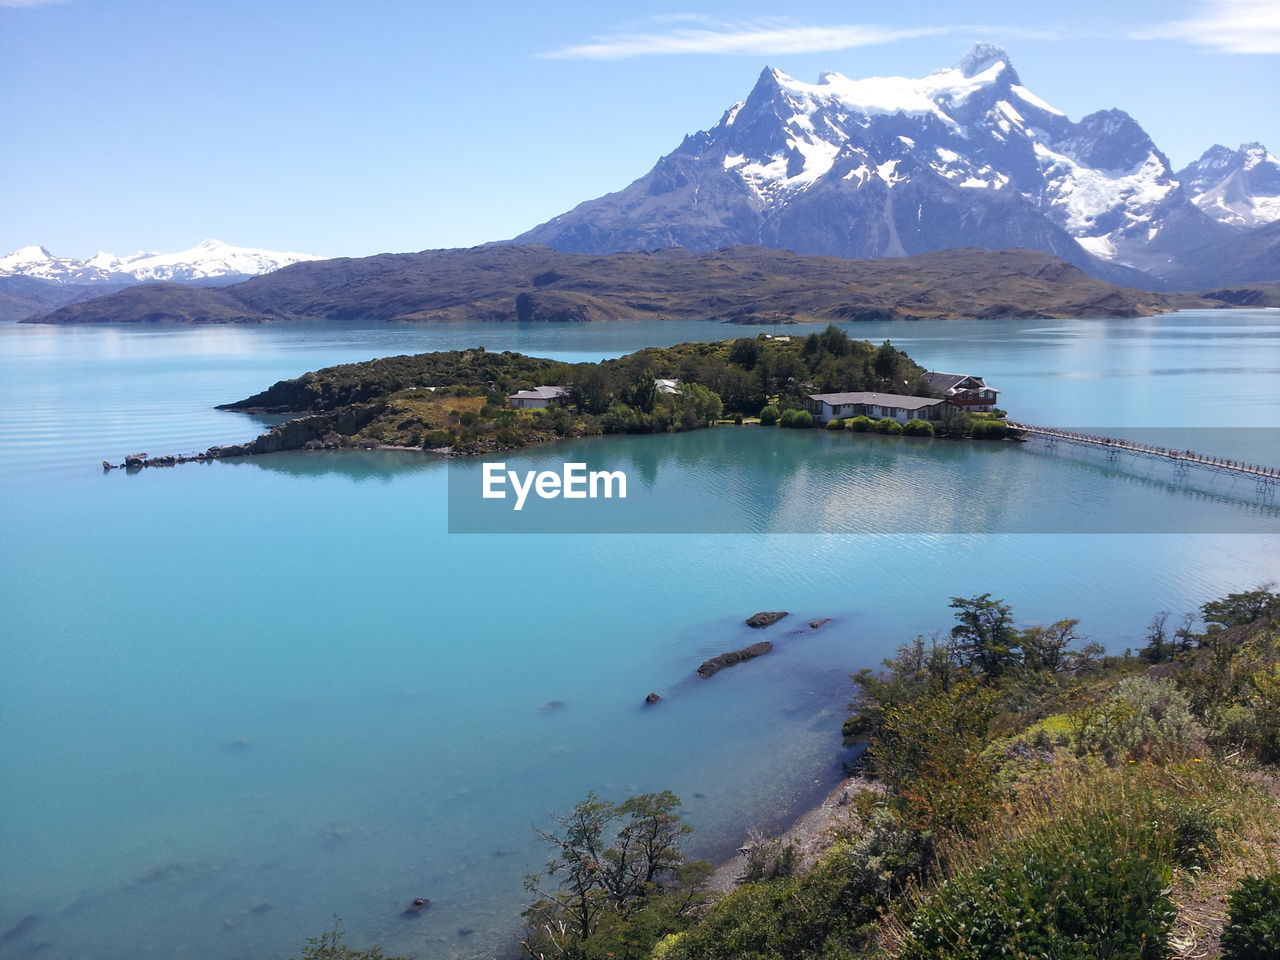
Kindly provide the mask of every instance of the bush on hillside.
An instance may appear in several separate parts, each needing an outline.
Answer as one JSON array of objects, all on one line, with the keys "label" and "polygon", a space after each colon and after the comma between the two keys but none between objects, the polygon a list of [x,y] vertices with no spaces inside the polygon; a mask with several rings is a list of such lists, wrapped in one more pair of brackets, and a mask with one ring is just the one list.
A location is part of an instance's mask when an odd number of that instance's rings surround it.
[{"label": "bush on hillside", "polygon": [[715,904],[700,924],[664,946],[667,960],[738,960],[767,957],[771,960],[843,960],[861,955],[874,941],[879,908],[924,874],[934,857],[931,838],[906,828],[890,810],[880,807],[869,814],[860,837],[853,841],[836,843],[808,874],[761,883],[745,883]]},{"label": "bush on hillside", "polygon": [[762,425],[769,426],[775,425],[778,421],[781,415],[779,408],[773,404],[768,404],[760,410],[759,418]]},{"label": "bush on hillside", "polygon": [[1120,754],[1133,758],[1170,757],[1184,751],[1197,729],[1187,696],[1173,681],[1136,676],[1120,681],[1102,707],[1094,712],[1085,727],[1085,742],[1105,756]]},{"label": "bush on hillside", "polygon": [[780,420],[780,425],[785,428],[808,428],[813,426],[813,416],[807,411],[799,409],[788,409],[782,413]]},{"label": "bush on hillside", "polygon": [[1280,955],[1280,871],[1263,876],[1244,877],[1230,895],[1227,922],[1221,938],[1222,960],[1276,960]]},{"label": "bush on hillside", "polygon": [[1045,957],[1078,960],[1107,957],[1131,960],[1163,960],[1168,954],[1170,933],[1176,912],[1167,894],[1173,876],[1168,861],[1168,840],[1153,825],[1120,811],[1077,809],[1070,816],[1033,824],[1008,844],[964,867],[925,897],[910,920],[900,960],[985,960],[1002,956]]}]

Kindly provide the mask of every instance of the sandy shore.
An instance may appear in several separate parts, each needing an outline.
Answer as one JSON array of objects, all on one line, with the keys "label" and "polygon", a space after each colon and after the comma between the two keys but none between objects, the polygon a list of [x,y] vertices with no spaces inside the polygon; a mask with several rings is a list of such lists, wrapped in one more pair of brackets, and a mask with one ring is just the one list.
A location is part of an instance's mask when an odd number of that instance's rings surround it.
[{"label": "sandy shore", "polygon": [[[798,873],[810,869],[836,840],[855,831],[857,826],[857,815],[852,801],[859,793],[882,790],[877,784],[859,777],[853,777],[843,781],[816,806],[802,814],[779,838],[795,845],[798,853]],[[718,866],[709,883],[709,889],[721,893],[727,893],[735,887],[747,866],[746,850],[750,847],[744,846],[736,856]]]}]

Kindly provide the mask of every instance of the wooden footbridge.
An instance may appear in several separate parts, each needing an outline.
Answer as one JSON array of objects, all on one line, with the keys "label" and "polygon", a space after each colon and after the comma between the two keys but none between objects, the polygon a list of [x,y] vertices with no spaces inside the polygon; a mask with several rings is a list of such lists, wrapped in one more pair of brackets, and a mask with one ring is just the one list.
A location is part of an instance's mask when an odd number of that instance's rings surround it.
[{"label": "wooden footbridge", "polygon": [[1118,438],[1098,436],[1054,428],[1011,422],[1007,425],[1022,436],[1042,438],[1050,449],[1064,443],[1105,450],[1109,459],[1116,460],[1123,456],[1173,463],[1178,478],[1186,478],[1191,467],[1201,468],[1216,473],[1252,479],[1256,482],[1258,495],[1271,498],[1280,482],[1280,468],[1201,454],[1189,449],[1171,449]]}]

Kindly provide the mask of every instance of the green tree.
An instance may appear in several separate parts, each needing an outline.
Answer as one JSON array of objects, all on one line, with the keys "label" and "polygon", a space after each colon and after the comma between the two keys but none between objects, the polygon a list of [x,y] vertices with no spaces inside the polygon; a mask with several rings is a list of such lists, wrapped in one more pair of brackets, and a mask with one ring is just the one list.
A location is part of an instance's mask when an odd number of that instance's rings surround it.
[{"label": "green tree", "polygon": [[889,379],[894,377],[903,356],[900,351],[893,347],[889,340],[885,340],[877,349],[874,356],[873,367],[875,374],[882,379]]},{"label": "green tree", "polygon": [[1229,594],[1224,598],[1206,603],[1201,608],[1202,618],[1211,633],[1234,626],[1247,625],[1268,616],[1280,615],[1280,595],[1272,590],[1272,583],[1248,592]]},{"label": "green tree", "polygon": [[990,676],[997,677],[1019,662],[1019,633],[1015,630],[1011,607],[1000,601],[991,599],[991,594],[987,593],[973,598],[952,597],[950,607],[956,610],[957,625],[951,629],[951,636],[962,664],[973,667]]},{"label": "green tree", "polygon": [[613,954],[616,960],[644,957],[659,937],[683,928],[703,901],[709,864],[688,862],[679,844],[690,829],[678,815],[679,798],[670,791],[635,796],[618,805],[589,793],[569,815],[557,818],[553,830],[537,832],[555,851],[543,872],[526,878],[526,889],[538,898],[524,911],[525,928],[521,943],[527,954],[537,960],[559,957],[580,960]]}]

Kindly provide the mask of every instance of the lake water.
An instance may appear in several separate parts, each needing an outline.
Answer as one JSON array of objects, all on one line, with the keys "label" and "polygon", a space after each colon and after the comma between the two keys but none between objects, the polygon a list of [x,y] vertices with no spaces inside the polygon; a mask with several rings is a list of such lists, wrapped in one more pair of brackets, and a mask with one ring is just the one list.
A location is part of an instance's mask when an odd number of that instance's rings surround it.
[{"label": "lake water", "polygon": [[[135,451],[182,452],[253,437],[267,421],[211,408],[316,367],[382,355],[480,345],[566,359],[600,359],[641,347],[759,332],[706,324],[641,323],[557,326],[96,329],[0,326],[0,750],[0,956],[146,960],[288,957],[339,913],[353,943],[426,958],[493,955],[510,937],[522,898],[521,878],[544,858],[530,829],[592,790],[612,799],[669,787],[681,795],[702,854],[721,855],[752,825],[777,823],[825,790],[837,774],[848,673],[875,663],[913,635],[949,627],[948,597],[993,591],[1026,622],[1080,617],[1083,632],[1117,650],[1137,644],[1153,611],[1189,609],[1217,595],[1276,578],[1280,562],[1275,508],[1225,480],[1185,488],[1163,476],[1015,445],[908,446],[905,441],[730,427],[681,436],[592,439],[506,458],[531,465],[576,456],[624,465],[665,503],[687,496],[694,530],[723,489],[723,527],[748,533],[544,536],[448,533],[448,465],[414,453],[285,454],[125,474],[96,466]],[[853,336],[892,340],[927,367],[986,375],[1019,420],[1153,435],[1191,429],[1204,452],[1279,463],[1270,432],[1280,421],[1280,312],[1224,310],[1137,320],[849,324]],[[836,530],[901,530],[848,520],[893,509],[876,475],[917,496],[930,521],[911,533],[772,535],[825,509]],[[759,638],[741,620],[760,608],[793,611],[769,632],[775,653],[705,681],[691,677],[701,659]],[[1174,533],[1057,534],[1083,515],[1108,519],[1085,529],[1146,530],[1151,517],[1179,517]],[[1001,517],[1008,534],[947,533],[983,517]],[[398,916],[414,896],[434,901],[421,917]],[[1213,450],[1203,428],[1237,427]]]}]

